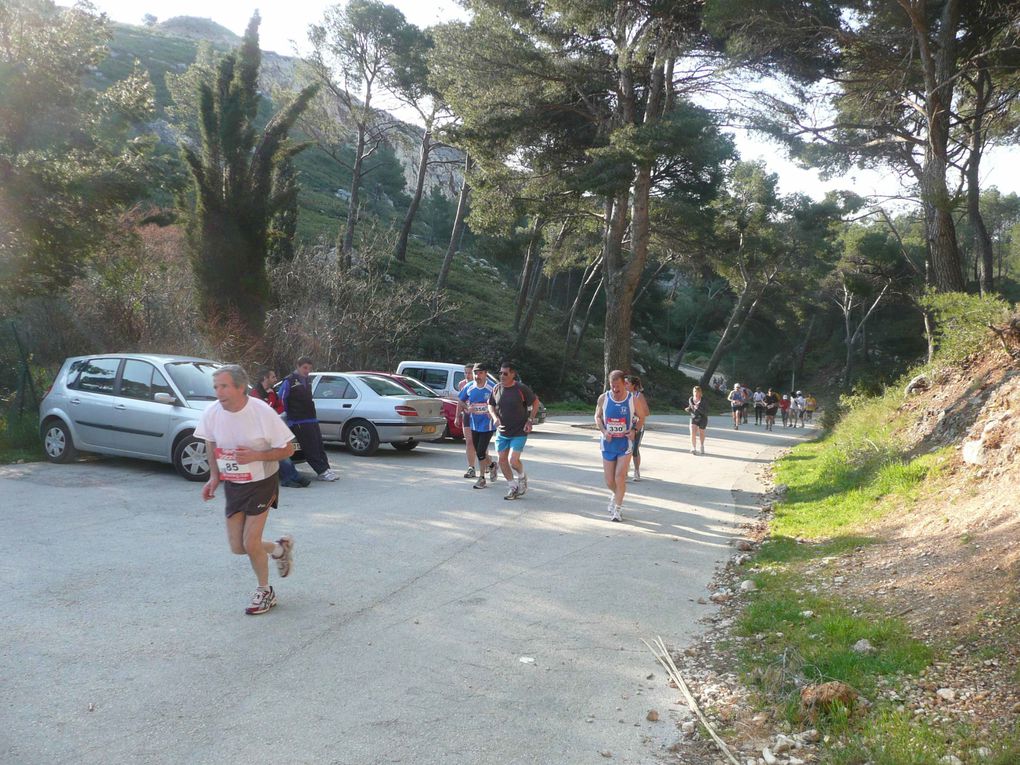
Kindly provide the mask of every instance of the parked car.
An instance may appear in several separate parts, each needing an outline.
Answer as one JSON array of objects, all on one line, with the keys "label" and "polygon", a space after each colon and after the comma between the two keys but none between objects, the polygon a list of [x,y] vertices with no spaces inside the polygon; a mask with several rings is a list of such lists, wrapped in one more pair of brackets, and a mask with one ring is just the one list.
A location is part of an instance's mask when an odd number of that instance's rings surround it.
[{"label": "parked car", "polygon": [[178,473],[192,481],[207,481],[209,468],[205,442],[194,437],[193,433],[206,407],[216,400],[211,375],[222,365],[209,359],[146,354],[97,354],[66,359],[40,406],[40,430],[46,455],[52,462],[63,463],[75,458],[79,450],[103,454],[146,459],[173,464]]},{"label": "parked car", "polygon": [[427,398],[439,398],[442,402],[442,413],[446,420],[446,427],[443,434],[443,438],[451,438],[464,439],[464,433],[460,419],[457,415],[458,407],[458,401],[454,398],[441,397],[421,381],[415,378],[405,375],[374,371],[361,371],[353,374],[369,374],[382,377],[393,381],[405,388],[410,393]]},{"label": "parked car", "polygon": [[310,376],[313,397],[324,442],[343,443],[354,455],[365,456],[373,454],[381,443],[389,443],[400,451],[410,451],[423,441],[436,441],[443,437],[446,424],[440,399],[417,396],[395,382],[373,374],[357,373],[315,372]]},{"label": "parked car", "polygon": [[[411,377],[421,381],[440,396],[446,398],[456,399],[459,392],[460,383],[465,379],[464,365],[442,362],[418,361],[403,361],[398,364],[396,373]],[[540,402],[535,424],[542,424],[546,418],[546,407]],[[490,372],[488,376],[494,383],[498,383],[498,379]]]}]

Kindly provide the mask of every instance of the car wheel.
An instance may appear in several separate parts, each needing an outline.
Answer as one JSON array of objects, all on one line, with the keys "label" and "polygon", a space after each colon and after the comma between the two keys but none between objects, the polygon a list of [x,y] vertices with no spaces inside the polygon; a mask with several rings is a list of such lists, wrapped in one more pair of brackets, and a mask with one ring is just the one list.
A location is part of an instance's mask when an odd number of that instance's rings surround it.
[{"label": "car wheel", "polygon": [[439,440],[448,440],[446,439],[452,440],[453,438],[452,434],[450,430],[449,424],[445,424],[443,434]]},{"label": "car wheel", "polygon": [[66,424],[60,420],[50,420],[43,428],[43,444],[45,453],[48,459],[55,463],[67,463],[77,457],[77,450],[74,445],[72,437]]},{"label": "car wheel", "polygon": [[365,420],[356,420],[347,426],[344,436],[345,443],[350,451],[357,456],[369,456],[375,453],[379,445],[378,433],[373,425]]},{"label": "car wheel", "polygon": [[395,442],[391,444],[395,449],[399,451],[408,452],[412,450],[418,446],[419,442],[411,440],[404,442]]},{"label": "car wheel", "polygon": [[191,434],[178,441],[174,448],[172,458],[174,467],[180,475],[191,481],[207,481],[210,475],[209,458],[205,441],[196,438]]}]

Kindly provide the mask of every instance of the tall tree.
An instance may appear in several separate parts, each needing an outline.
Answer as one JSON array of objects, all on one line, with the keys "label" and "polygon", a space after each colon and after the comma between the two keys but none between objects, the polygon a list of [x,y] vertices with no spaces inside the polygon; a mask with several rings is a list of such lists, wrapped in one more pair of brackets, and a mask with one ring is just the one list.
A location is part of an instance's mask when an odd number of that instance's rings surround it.
[{"label": "tall tree", "polygon": [[86,86],[90,72],[108,55],[109,21],[86,2],[64,10],[48,0],[9,0],[0,4],[0,299],[64,289],[83,270],[117,228],[116,219],[125,206],[143,196],[149,155],[155,141],[142,132],[154,109],[152,86],[141,70],[101,91]]},{"label": "tall tree", "polygon": [[217,68],[215,82],[202,82],[199,87],[201,124],[201,152],[184,143],[180,148],[193,176],[194,202],[189,228],[192,263],[203,315],[207,321],[222,319],[240,324],[252,337],[260,338],[270,297],[266,266],[270,245],[269,231],[274,215],[286,208],[289,189],[278,182],[286,176],[280,172],[288,160],[307,146],[288,141],[288,133],[319,87],[310,84],[270,119],[260,135],[256,127],[259,104],[258,76],[261,60],[258,33],[260,19],[257,13],[251,19],[240,47],[222,59]]},{"label": "tall tree", "polygon": [[313,49],[308,62],[314,77],[337,108],[327,109],[325,117],[326,127],[319,142],[329,155],[340,161],[338,147],[332,135],[336,120],[353,122],[355,135],[353,161],[349,168],[352,174],[347,216],[340,244],[344,259],[349,263],[354,244],[354,234],[359,211],[360,194],[366,169],[365,163],[379,147],[397,123],[380,113],[372,104],[378,88],[395,79],[395,65],[399,52],[415,47],[415,30],[398,9],[375,0],[352,0],[344,5],[338,4],[327,8],[322,23],[310,26],[309,37]]},{"label": "tall tree", "polygon": [[[570,0],[554,4],[520,3],[509,0],[474,0],[469,4],[475,14],[470,25],[449,25],[437,34],[440,91],[463,120],[461,131],[481,167],[510,164],[522,168],[542,183],[555,178],[566,193],[601,196],[607,203],[596,214],[605,213],[602,264],[607,306],[604,369],[630,366],[632,302],[649,254],[651,209],[657,196],[671,194],[709,199],[721,179],[720,164],[730,150],[707,113],[676,97],[680,84],[690,87],[703,75],[696,57],[682,58],[704,42],[699,33],[700,1],[654,4],[625,0],[599,4]],[[689,65],[683,72],[676,67],[679,60]]]}]

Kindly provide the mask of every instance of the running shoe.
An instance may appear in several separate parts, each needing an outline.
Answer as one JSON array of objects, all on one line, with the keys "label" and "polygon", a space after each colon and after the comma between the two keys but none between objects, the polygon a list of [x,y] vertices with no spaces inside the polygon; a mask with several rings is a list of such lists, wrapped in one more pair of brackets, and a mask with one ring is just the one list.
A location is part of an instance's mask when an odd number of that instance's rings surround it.
[{"label": "running shoe", "polygon": [[520,496],[519,493],[518,487],[516,482],[512,481],[509,485],[508,490],[504,497],[505,500],[516,500]]},{"label": "running shoe", "polygon": [[276,563],[279,577],[286,578],[291,572],[293,563],[293,548],[294,544],[293,539],[290,535],[286,535],[277,540],[277,544],[281,545],[282,553],[278,556],[272,556]]},{"label": "running shoe", "polygon": [[338,480],[339,476],[335,472],[330,469],[328,469],[323,472],[317,475],[317,480],[328,482],[333,482]]},{"label": "running shoe", "polygon": [[497,479],[497,464],[495,461],[490,464],[489,471],[489,481],[494,483]]},{"label": "running shoe", "polygon": [[479,476],[477,480],[473,485],[473,489],[486,489],[487,485],[486,479],[484,475]]},{"label": "running shoe", "polygon": [[271,586],[267,590],[257,589],[254,594],[250,605],[246,608],[245,613],[248,615],[258,615],[268,612],[271,608],[277,604],[276,596]]},{"label": "running shoe", "polygon": [[703,443],[700,448],[700,454],[703,455],[705,454],[705,449]]},{"label": "running shoe", "polygon": [[470,466],[464,474],[463,478],[476,478],[476,470],[474,466]]},{"label": "running shoe", "polygon": [[292,479],[293,481],[297,483],[302,487],[308,487],[311,483],[311,479],[306,475],[302,473],[297,473],[296,478]]},{"label": "running shoe", "polygon": [[633,481],[637,482],[641,481],[641,477],[639,469],[635,468],[634,470]]},{"label": "running shoe", "polygon": [[619,508],[615,503],[615,498],[610,499],[608,506],[608,511],[610,516],[610,520],[614,522],[620,522],[621,518]]},{"label": "running shoe", "polygon": [[525,474],[521,474],[518,483],[518,496],[523,496],[527,492],[528,486],[527,477]]},{"label": "running shoe", "polygon": [[622,522],[622,506],[614,506],[613,513],[611,517],[611,522]]},{"label": "running shoe", "polygon": [[288,480],[281,482],[281,486],[285,488],[302,488],[307,487],[308,483],[303,483],[299,481],[295,480]]}]

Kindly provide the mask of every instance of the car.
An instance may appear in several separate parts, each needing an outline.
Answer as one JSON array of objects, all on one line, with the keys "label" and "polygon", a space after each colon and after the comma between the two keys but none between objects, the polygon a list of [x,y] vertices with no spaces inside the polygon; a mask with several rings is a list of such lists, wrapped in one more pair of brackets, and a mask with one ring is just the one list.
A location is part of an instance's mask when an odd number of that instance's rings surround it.
[{"label": "car", "polygon": [[441,397],[421,381],[410,376],[385,372],[373,371],[361,371],[354,374],[368,374],[380,376],[393,381],[400,385],[413,394],[428,398],[442,398],[442,413],[446,420],[446,426],[443,437],[454,439],[464,439],[464,433],[461,421],[457,415],[458,409],[458,402],[456,398]]},{"label": "car", "polygon": [[46,456],[52,462],[65,463],[74,459],[80,451],[144,459],[172,464],[179,474],[191,481],[206,481],[210,475],[205,441],[194,437],[194,431],[205,409],[216,400],[211,376],[222,364],[205,358],[148,354],[112,353],[72,357],[65,360],[40,405],[40,431]]},{"label": "car", "polygon": [[[444,362],[420,361],[403,361],[398,364],[396,373],[414,378],[422,382],[443,398],[456,399],[460,389],[461,383],[465,380],[464,365]],[[546,407],[540,402],[538,412],[536,413],[535,424],[544,424],[547,414]],[[490,371],[488,378],[495,384],[499,384],[497,380]]]},{"label": "car", "polygon": [[363,373],[313,372],[310,377],[313,398],[324,442],[344,444],[353,455],[368,456],[375,453],[381,443],[391,443],[396,450],[410,451],[422,442],[436,441],[443,437],[446,424],[440,399],[415,395],[394,381],[376,375]]}]

